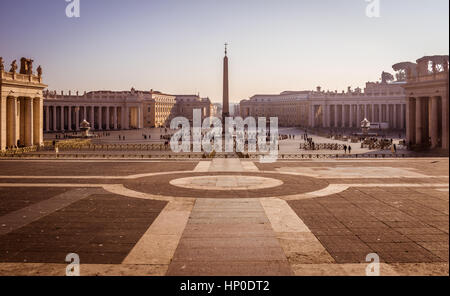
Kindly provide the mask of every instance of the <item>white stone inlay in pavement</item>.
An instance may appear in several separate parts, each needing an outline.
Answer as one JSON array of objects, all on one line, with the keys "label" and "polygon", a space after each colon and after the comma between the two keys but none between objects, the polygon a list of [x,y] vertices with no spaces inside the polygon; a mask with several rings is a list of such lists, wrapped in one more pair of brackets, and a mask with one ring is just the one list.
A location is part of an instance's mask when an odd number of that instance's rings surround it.
[{"label": "white stone inlay in pavement", "polygon": [[209,169],[209,172],[228,172],[226,171],[240,172],[244,171],[244,168],[242,167],[240,159],[232,158],[226,158],[228,159],[220,158],[216,158],[214,159],[213,159]]},{"label": "white stone inlay in pavement", "polygon": [[15,211],[0,217],[0,235],[6,234],[24,226],[34,221],[42,218],[77,201],[97,193],[101,193],[101,189],[85,188],[76,188],[63,193]]},{"label": "white stone inlay in pavement", "polygon": [[263,208],[278,239],[291,266],[308,263],[309,264],[332,263],[335,261],[305,224],[291,208],[286,201],[276,198],[261,198],[260,201]]},{"label": "white stone inlay in pavement", "polygon": [[124,260],[121,264],[134,264],[145,265],[147,264],[168,265],[172,259],[190,215],[194,204],[192,201],[173,201],[168,203],[152,224]]},{"label": "white stone inlay in pavement", "polygon": [[389,167],[363,167],[343,166],[341,167],[282,167],[276,170],[283,172],[290,172],[299,173],[303,175],[318,178],[424,178],[439,177],[437,176],[429,176],[413,171],[413,169],[409,169]]},{"label": "white stone inlay in pavement", "polygon": [[197,165],[194,170],[194,172],[208,172],[209,169],[211,164],[211,161],[200,161]]},{"label": "white stone inlay in pavement", "polygon": [[208,190],[249,190],[270,188],[282,185],[283,181],[277,179],[262,177],[246,176],[224,175],[220,175],[218,176],[208,176],[190,177],[175,179],[170,181],[170,184],[179,187],[191,189]]}]

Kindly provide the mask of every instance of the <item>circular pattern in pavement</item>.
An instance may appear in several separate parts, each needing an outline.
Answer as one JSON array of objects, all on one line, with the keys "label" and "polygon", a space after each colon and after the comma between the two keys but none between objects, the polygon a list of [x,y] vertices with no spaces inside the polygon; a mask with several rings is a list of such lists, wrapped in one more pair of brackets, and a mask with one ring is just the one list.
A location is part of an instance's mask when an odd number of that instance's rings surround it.
[{"label": "circular pattern in pavement", "polygon": [[[326,180],[310,177],[298,175],[285,174],[274,172],[213,172],[209,173],[191,172],[178,172],[171,174],[164,174],[156,176],[147,176],[135,179],[124,180],[123,185],[127,188],[134,191],[161,196],[187,198],[251,198],[278,197],[297,194],[302,194],[320,190],[326,188],[329,184]],[[242,190],[241,186],[245,184],[255,186],[254,188]],[[211,188],[204,188],[209,183],[211,183]],[[219,181],[224,181],[221,186]],[[234,183],[234,186],[227,185]],[[227,181],[232,183],[225,184]],[[197,181],[202,179],[206,181]]]},{"label": "circular pattern in pavement", "polygon": [[210,176],[188,177],[184,178],[174,179],[169,182],[172,185],[179,187],[191,189],[210,190],[251,190],[269,188],[279,186],[283,184],[283,181],[276,179],[263,177],[249,176],[243,178],[238,176],[232,175],[222,175],[220,176]]}]

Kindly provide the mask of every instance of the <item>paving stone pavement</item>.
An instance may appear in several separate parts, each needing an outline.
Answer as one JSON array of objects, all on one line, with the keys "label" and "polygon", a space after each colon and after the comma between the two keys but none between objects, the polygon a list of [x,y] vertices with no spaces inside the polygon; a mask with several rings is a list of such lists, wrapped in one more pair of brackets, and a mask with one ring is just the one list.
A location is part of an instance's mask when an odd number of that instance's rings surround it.
[{"label": "paving stone pavement", "polygon": [[[375,252],[381,257],[381,275],[448,275],[449,213],[448,180],[448,158],[424,159],[407,160],[329,160],[281,161],[271,164],[235,159],[219,159],[199,161],[32,161],[0,161],[0,275],[64,275],[66,266],[64,259],[68,252],[80,253],[82,275],[366,275],[366,254]],[[178,179],[185,185],[200,185],[204,188],[192,189],[170,185]],[[282,184],[267,188],[271,179]]]}]

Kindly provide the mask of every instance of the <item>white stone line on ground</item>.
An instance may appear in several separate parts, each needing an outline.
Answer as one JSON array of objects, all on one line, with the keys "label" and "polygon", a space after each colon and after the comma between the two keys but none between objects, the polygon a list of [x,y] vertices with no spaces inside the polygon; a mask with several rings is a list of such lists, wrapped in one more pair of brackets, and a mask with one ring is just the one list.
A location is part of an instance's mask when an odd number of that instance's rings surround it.
[{"label": "white stone line on ground", "polygon": [[158,176],[163,175],[178,174],[187,173],[191,173],[194,171],[171,171],[167,172],[163,172],[147,173],[131,175],[123,176],[67,176],[41,176],[43,175],[35,176],[0,176],[0,179],[113,179],[117,180],[118,179],[135,179],[147,177]]},{"label": "white stone line on ground", "polygon": [[242,161],[241,159],[241,164],[244,170],[244,171],[249,172],[259,172],[259,168],[255,165],[253,161]]},{"label": "white stone line on ground", "polygon": [[[167,265],[155,265],[151,264],[147,265],[139,264],[134,265],[126,264],[83,264],[81,261],[80,268],[80,276],[163,276],[167,270]],[[448,263],[394,263],[392,264],[380,263],[380,276],[449,276],[449,267]],[[292,267],[296,275],[301,276],[365,276],[366,264],[294,264]],[[0,263],[0,276],[65,276],[67,264],[43,263]]]},{"label": "white stone line on ground", "polygon": [[15,211],[0,217],[0,235],[7,234],[32,222],[42,218],[77,201],[87,197],[93,194],[99,193],[102,191],[90,188],[77,188],[63,193]]},{"label": "white stone line on ground", "polygon": [[176,197],[157,195],[135,191],[127,188],[122,184],[102,184],[101,187],[108,192],[124,196],[142,199],[156,200],[167,201],[176,201],[174,200],[186,201],[191,202],[195,200],[194,198],[184,197]]},{"label": "white stone line on ground", "polygon": [[280,186],[284,184],[281,180],[270,178],[251,176],[246,176],[245,178],[235,175],[221,175],[219,176],[202,176],[190,177],[174,179],[169,182],[171,185],[183,188],[205,190],[218,190],[222,191],[237,190],[252,190],[270,188]]},{"label": "white stone line on ground", "polygon": [[173,201],[168,203],[152,224],[124,260],[122,264],[131,264],[144,265],[146,264],[169,265],[172,259],[188,220],[192,210],[194,203],[193,201]]},{"label": "white stone line on ground", "polygon": [[78,187],[82,188],[87,187],[89,188],[102,187],[105,185],[103,184],[84,184],[64,183],[0,183],[0,187]]},{"label": "white stone line on ground", "polygon": [[241,163],[240,159],[236,158],[230,158],[224,159],[226,158],[217,158],[213,159],[209,169],[209,172],[243,172],[244,170]]},{"label": "white stone line on ground", "polygon": [[208,172],[209,169],[211,164],[211,161],[200,161],[197,165],[193,171],[194,172]]},{"label": "white stone line on ground", "polygon": [[310,230],[284,200],[267,198],[261,198],[260,201],[264,209],[272,227],[276,235],[291,266],[295,264],[308,264],[331,263],[335,262],[331,256]]},{"label": "white stone line on ground", "polygon": [[449,188],[444,188],[446,189],[435,189],[442,192],[449,192]]},{"label": "white stone line on ground", "polygon": [[417,183],[413,184],[405,183],[388,184],[384,183],[369,183],[367,184],[329,184],[326,188],[312,192],[305,193],[301,194],[295,194],[286,196],[272,197],[273,198],[279,198],[285,200],[298,200],[314,198],[319,197],[323,197],[331,195],[340,193],[352,187],[422,187],[431,188],[448,187],[450,184],[437,184]]},{"label": "white stone line on ground", "polygon": [[[138,265],[116,264],[83,264],[81,258],[80,267],[80,276],[162,276],[167,272],[168,265]],[[0,263],[0,276],[65,276],[67,264],[43,263]]]}]

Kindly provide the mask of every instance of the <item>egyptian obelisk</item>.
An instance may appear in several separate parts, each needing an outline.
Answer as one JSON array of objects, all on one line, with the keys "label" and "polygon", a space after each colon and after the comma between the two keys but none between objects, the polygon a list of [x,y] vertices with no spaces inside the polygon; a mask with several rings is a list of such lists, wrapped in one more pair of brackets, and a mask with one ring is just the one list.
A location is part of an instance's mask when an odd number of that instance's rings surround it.
[{"label": "egyptian obelisk", "polygon": [[222,114],[222,122],[225,123],[225,118],[229,116],[229,91],[228,70],[228,66],[227,47],[228,43],[225,43],[225,55],[224,59],[223,78],[223,100],[222,109],[223,107]]}]

